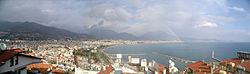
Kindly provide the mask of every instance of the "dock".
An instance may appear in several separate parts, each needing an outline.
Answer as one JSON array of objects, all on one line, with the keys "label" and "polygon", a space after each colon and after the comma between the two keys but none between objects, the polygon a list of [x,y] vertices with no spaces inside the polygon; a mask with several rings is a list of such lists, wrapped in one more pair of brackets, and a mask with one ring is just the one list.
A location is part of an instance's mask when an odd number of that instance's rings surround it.
[{"label": "dock", "polygon": [[212,51],[212,53],[211,58],[219,62],[222,60],[218,60],[220,59],[214,57],[215,53],[214,55],[214,51]]},{"label": "dock", "polygon": [[[122,54],[122,56],[144,56],[146,54]],[[109,57],[113,58],[117,56],[117,54],[112,54],[106,53]]]},{"label": "dock", "polygon": [[211,58],[219,62],[222,61],[217,58]]},{"label": "dock", "polygon": [[152,54],[159,55],[160,56],[164,56],[175,60],[179,60],[184,62],[193,63],[196,61],[192,61],[190,60],[184,59],[177,57],[171,56],[164,54],[163,54],[156,52],[152,52]]}]

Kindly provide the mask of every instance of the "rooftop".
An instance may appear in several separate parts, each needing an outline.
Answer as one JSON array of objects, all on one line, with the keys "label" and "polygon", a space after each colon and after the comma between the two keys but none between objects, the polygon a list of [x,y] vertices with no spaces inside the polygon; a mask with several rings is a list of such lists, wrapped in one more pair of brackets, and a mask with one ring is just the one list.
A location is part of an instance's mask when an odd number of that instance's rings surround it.
[{"label": "rooftop", "polygon": [[1,58],[0,56],[0,62],[3,62],[9,59],[15,55],[21,52],[24,52],[24,50],[20,49],[13,49],[9,50],[6,50],[1,52],[0,54]]},{"label": "rooftop", "polygon": [[[206,63],[202,61],[197,61],[197,62],[187,65],[186,68],[189,68],[193,70],[196,74],[200,74],[209,73],[211,72],[211,68],[210,70],[211,66]],[[217,72],[214,72],[215,73],[219,72],[219,70],[215,71]],[[217,69],[219,68],[214,68],[216,69],[214,71]]]},{"label": "rooftop", "polygon": [[162,64],[159,64],[158,62],[158,67],[156,69],[159,74],[163,74],[164,70],[165,69],[166,69],[166,73],[168,73],[168,68]]},{"label": "rooftop", "polygon": [[49,68],[52,68],[52,65],[42,63],[38,63],[36,64],[32,64],[28,66],[27,65],[27,70],[37,70],[41,72],[45,72],[48,71]]},{"label": "rooftop", "polygon": [[250,60],[245,60],[237,58],[232,58],[234,59],[229,59],[221,61],[220,64],[222,65],[226,65],[231,63],[235,63],[235,64],[234,68],[235,67],[241,66],[244,67],[246,71],[250,72]]},{"label": "rooftop", "polygon": [[97,74],[109,74],[115,69],[111,66],[113,65],[108,65],[110,66],[106,66],[106,70],[102,70]]}]

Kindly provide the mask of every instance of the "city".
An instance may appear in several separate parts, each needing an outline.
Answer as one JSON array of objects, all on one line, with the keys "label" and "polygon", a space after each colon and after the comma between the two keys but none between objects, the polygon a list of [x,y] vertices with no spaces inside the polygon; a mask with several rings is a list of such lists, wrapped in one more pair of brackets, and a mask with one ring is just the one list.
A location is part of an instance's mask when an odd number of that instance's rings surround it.
[{"label": "city", "polygon": [[250,74],[250,0],[0,0],[0,74]]},{"label": "city", "polygon": [[[207,73],[216,74],[227,74],[244,73],[246,74],[250,72],[250,63],[249,58],[250,52],[239,52],[234,54],[238,54],[238,58],[234,58],[221,61],[217,63],[215,62],[195,61],[188,65],[186,65],[186,70],[179,70],[179,68],[175,66],[175,62],[171,61],[171,60],[165,62],[169,62],[168,66],[161,64],[156,61],[152,60],[148,60],[144,58],[137,58],[132,56],[137,55],[141,54],[110,54],[103,51],[106,48],[119,45],[149,43],[162,43],[177,42],[175,41],[134,41],[112,40],[86,41],[59,41],[55,40],[47,41],[39,41],[11,40],[1,40],[1,64],[0,69],[1,69],[0,73],[15,73],[15,72],[23,74],[41,73],[44,74],[50,73],[61,74],[67,73],[72,74],[188,74],[192,73],[201,74]],[[128,56],[128,61],[125,62],[121,62],[125,55]],[[173,60],[180,60],[177,58],[168,56],[167,58],[171,58]],[[163,55],[159,53],[155,53],[155,54]],[[30,60],[28,62],[25,60]]]}]

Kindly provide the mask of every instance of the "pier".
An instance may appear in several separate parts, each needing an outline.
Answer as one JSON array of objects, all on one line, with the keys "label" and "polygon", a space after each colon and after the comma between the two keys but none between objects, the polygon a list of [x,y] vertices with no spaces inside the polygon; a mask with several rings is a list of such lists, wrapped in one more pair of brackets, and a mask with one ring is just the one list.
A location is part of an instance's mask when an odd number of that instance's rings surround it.
[{"label": "pier", "polygon": [[219,62],[222,60],[218,60],[220,59],[214,57],[215,53],[214,55],[214,51],[212,51],[212,53],[211,58]]},{"label": "pier", "polygon": [[[144,56],[146,54],[122,54],[122,56]],[[105,53],[106,54],[110,57],[113,58],[117,56],[117,54],[113,54]]]},{"label": "pier", "polygon": [[152,54],[159,55],[160,56],[164,56],[175,60],[179,60],[184,62],[193,63],[196,61],[192,61],[190,60],[184,59],[177,57],[171,56],[164,54],[163,54],[156,52],[152,52]]}]

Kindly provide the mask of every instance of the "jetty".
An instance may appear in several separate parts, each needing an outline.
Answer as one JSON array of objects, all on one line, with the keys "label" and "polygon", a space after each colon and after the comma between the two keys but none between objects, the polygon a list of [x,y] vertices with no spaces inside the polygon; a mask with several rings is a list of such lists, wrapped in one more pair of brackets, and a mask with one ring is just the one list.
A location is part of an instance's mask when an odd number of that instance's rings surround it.
[{"label": "jetty", "polygon": [[181,58],[167,55],[166,54],[162,54],[157,52],[152,52],[152,54],[159,55],[160,56],[164,56],[170,58],[170,59],[179,60],[183,62],[194,63],[196,61],[193,61]]},{"label": "jetty", "polygon": [[[144,56],[146,54],[120,54],[123,56]],[[112,54],[106,53],[109,57],[113,58],[117,56],[117,54]]]},{"label": "jetty", "polygon": [[175,60],[179,60],[184,62],[193,63],[196,61],[193,61],[181,58],[167,55],[166,54],[162,54],[157,52],[152,52],[152,54],[159,55],[160,56],[164,56]]},{"label": "jetty", "polygon": [[222,60],[218,60],[220,59],[214,57],[215,53],[214,55],[214,51],[212,51],[212,53],[211,58],[219,62]]}]

